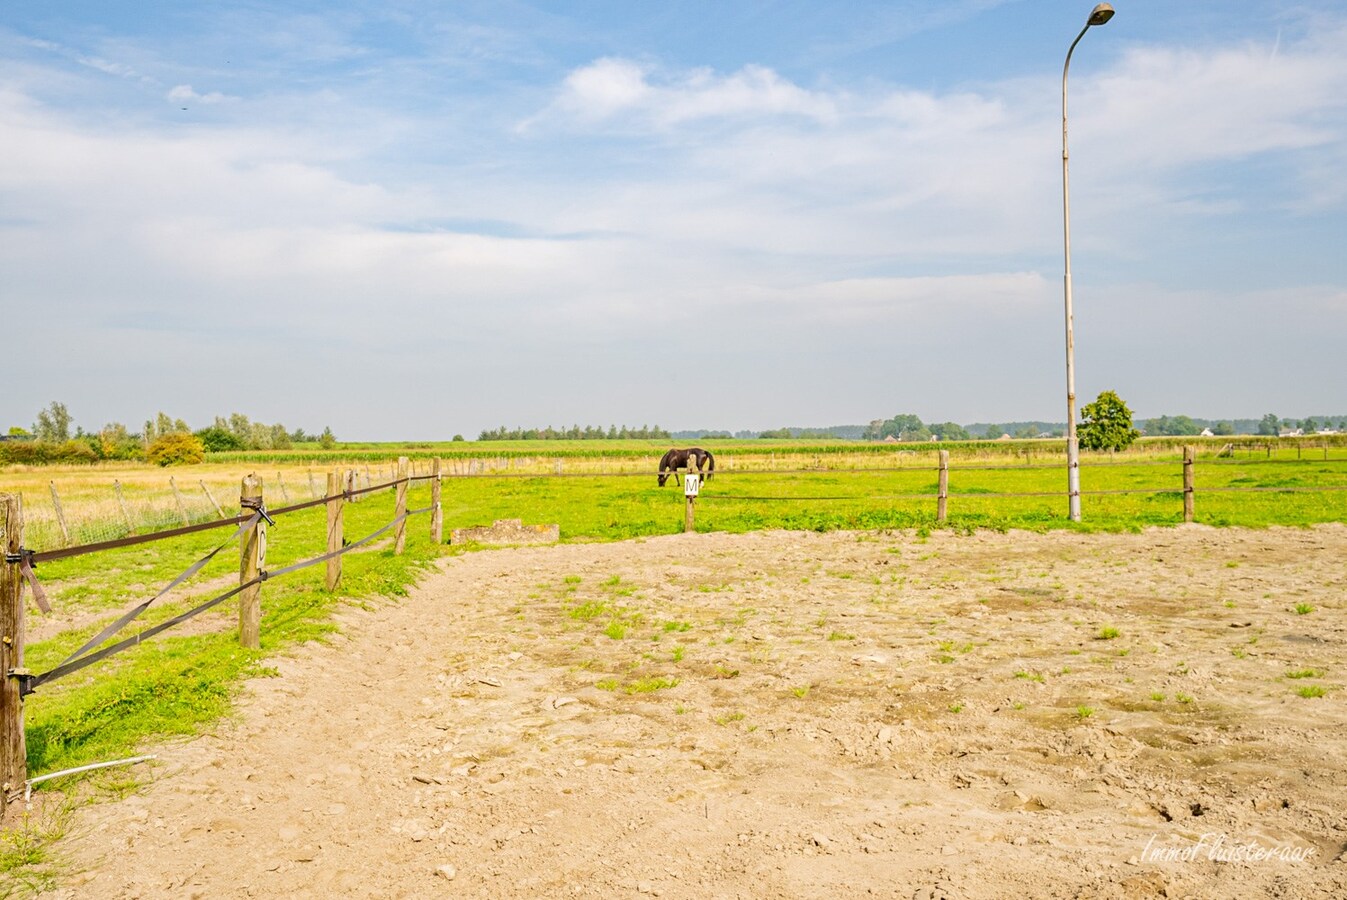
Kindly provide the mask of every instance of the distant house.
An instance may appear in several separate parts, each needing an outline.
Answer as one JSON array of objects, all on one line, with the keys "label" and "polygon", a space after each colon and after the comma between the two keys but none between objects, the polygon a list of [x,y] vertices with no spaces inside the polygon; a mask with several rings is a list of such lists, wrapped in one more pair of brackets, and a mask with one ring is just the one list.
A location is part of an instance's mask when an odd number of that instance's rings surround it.
[{"label": "distant house", "polygon": [[1200,436],[1206,437],[1210,437],[1215,436],[1210,428],[1205,428],[1200,432]]},{"label": "distant house", "polygon": [[1303,437],[1304,435],[1303,429],[1299,428],[1290,429],[1286,428],[1281,428],[1278,434],[1279,437]]},{"label": "distant house", "polygon": [[1000,437],[995,440],[1002,441],[1008,441],[1012,439],[1010,434],[1006,433],[1002,433]]}]

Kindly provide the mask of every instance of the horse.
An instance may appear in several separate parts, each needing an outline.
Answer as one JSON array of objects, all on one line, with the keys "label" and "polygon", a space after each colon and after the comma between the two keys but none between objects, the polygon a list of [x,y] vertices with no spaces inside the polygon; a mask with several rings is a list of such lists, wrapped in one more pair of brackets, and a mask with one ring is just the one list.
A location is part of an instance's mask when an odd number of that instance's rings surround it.
[{"label": "horse", "polygon": [[685,449],[669,449],[660,460],[658,480],[659,486],[664,486],[670,476],[674,477],[676,484],[681,484],[678,478],[677,469],[684,468],[690,472],[694,466],[698,472],[704,474],[704,480],[710,481],[715,469],[715,463],[713,455],[709,451],[696,447]]}]

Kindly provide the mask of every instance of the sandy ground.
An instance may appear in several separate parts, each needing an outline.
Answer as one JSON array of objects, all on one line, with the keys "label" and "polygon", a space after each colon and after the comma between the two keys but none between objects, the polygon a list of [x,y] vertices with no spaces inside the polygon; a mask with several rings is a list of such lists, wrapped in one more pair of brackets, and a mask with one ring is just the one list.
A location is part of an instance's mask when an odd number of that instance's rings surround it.
[{"label": "sandy ground", "polygon": [[[1179,528],[1132,535],[775,532],[676,536],[631,542],[486,551],[446,560],[409,597],[343,615],[344,636],[273,660],[279,675],[251,682],[237,716],[207,736],[163,746],[140,791],[84,808],[63,847],[77,872],[52,897],[904,897],[1347,897],[1347,761],[1343,677],[1347,670],[1347,526],[1255,531]],[[1326,696],[1301,698],[1296,689],[1318,685]]]}]

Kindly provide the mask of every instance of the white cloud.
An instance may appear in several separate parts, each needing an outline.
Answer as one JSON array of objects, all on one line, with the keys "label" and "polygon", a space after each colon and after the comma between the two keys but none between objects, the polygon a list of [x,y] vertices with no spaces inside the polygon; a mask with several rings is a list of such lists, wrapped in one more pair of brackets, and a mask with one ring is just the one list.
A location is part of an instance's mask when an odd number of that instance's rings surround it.
[{"label": "white cloud", "polygon": [[195,91],[191,85],[184,84],[173,87],[167,94],[167,99],[173,103],[188,103],[215,104],[230,101],[237,101],[239,98],[226,95],[217,91],[201,94]]}]

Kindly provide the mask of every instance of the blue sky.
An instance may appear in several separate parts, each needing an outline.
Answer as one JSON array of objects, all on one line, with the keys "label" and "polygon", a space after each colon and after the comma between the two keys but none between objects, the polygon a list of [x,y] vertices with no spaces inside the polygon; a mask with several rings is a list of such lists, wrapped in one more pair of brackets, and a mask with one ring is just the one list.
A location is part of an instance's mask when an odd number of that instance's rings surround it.
[{"label": "blue sky", "polygon": [[[885,3],[122,3],[7,4],[0,17],[0,314],[17,339],[18,386],[0,394],[0,425],[29,424],[50,400],[62,400],[86,429],[119,420],[135,426],[161,409],[198,426],[232,411],[354,439],[441,438],[500,425],[643,423],[728,429],[857,423],[908,411],[930,421],[1064,420],[1059,82],[1063,59],[1091,4],[1049,0],[893,0]],[[1117,17],[1082,40],[1071,68],[1072,255],[1079,402],[1114,389],[1141,415],[1298,416],[1347,412],[1342,360],[1347,328],[1347,3],[1117,1]]]}]

